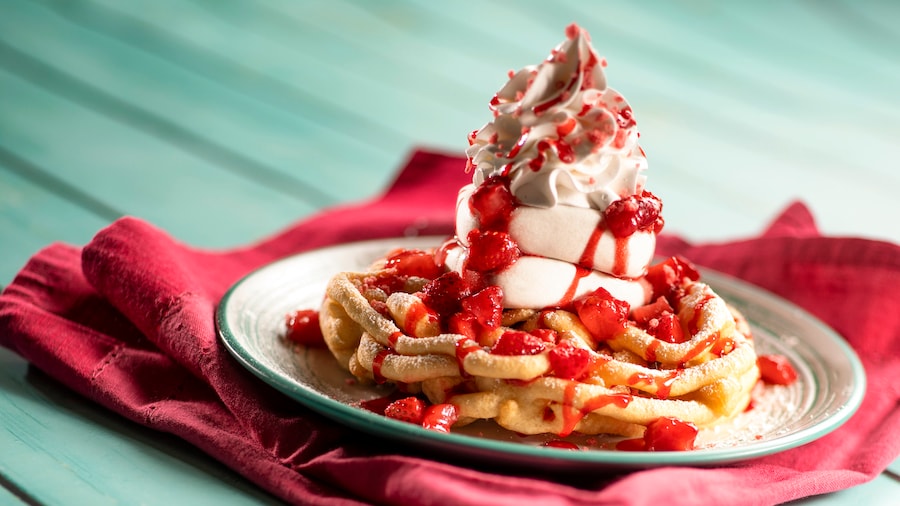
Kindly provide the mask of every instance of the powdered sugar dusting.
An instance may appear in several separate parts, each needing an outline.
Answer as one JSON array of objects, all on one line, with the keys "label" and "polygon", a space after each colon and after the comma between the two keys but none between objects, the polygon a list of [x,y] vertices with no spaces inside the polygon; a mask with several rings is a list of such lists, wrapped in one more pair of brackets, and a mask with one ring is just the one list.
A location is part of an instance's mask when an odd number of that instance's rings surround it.
[{"label": "powdered sugar dusting", "polygon": [[766,385],[754,391],[753,407],[725,423],[701,430],[696,441],[697,449],[732,447],[745,445],[775,438],[783,434],[803,402],[803,386],[797,383],[788,386]]}]

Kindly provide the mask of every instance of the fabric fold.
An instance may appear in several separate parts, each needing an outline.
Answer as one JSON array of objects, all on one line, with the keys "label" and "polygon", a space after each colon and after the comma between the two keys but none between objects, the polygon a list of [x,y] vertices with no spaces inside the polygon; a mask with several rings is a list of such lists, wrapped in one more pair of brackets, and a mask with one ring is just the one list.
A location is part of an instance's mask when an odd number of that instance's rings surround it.
[{"label": "fabric fold", "polygon": [[451,235],[457,191],[469,178],[462,158],[422,151],[413,154],[386,194],[367,202],[328,210],[257,243],[227,251],[199,250],[174,239],[164,231],[136,218],[123,218],[100,232],[84,249],[57,243],[37,253],[0,297],[0,343],[76,392],[140,424],[181,437],[284,500],[300,504],[429,504],[435,501],[459,504],[517,504],[527,500],[555,504],[772,504],[849,487],[872,479],[900,454],[900,384],[894,378],[900,362],[900,246],[866,239],[822,237],[808,208],[794,202],[757,237],[715,244],[696,244],[665,234],[659,241],[660,255],[681,254],[700,265],[746,280],[803,307],[838,331],[859,354],[869,377],[869,387],[861,410],[839,430],[804,447],[720,468],[667,467],[622,473],[587,473],[568,478],[523,471],[494,472],[475,462],[442,463],[416,449],[383,442],[335,424],[266,386],[231,357],[217,338],[214,316],[218,301],[231,285],[255,269],[287,255],[348,241],[409,235]]}]

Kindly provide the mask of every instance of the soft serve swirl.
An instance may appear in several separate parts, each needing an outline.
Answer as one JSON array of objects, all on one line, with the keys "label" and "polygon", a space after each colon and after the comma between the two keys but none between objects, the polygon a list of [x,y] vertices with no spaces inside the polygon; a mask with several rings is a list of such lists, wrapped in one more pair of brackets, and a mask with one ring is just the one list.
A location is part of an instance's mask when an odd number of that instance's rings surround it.
[{"label": "soft serve swirl", "polygon": [[628,103],[621,94],[607,86],[603,68],[606,62],[596,55],[586,31],[572,23],[566,30],[567,40],[554,49],[546,60],[537,66],[528,66],[514,74],[491,102],[494,120],[470,135],[467,154],[475,186],[492,176],[507,175],[511,180],[511,190],[522,204],[539,207],[550,207],[559,204],[603,210],[612,202],[628,195],[640,194],[646,178],[641,174],[648,164],[638,141],[639,134]]},{"label": "soft serve swirl", "polygon": [[481,273],[489,283],[502,287],[505,308],[560,307],[601,287],[635,307],[647,303],[648,287],[642,277],[654,255],[656,234],[661,228],[661,201],[644,191],[646,159],[638,143],[638,133],[630,106],[622,95],[607,86],[603,68],[606,63],[595,54],[586,31],[573,24],[566,28],[566,40],[554,49],[543,63],[517,71],[490,102],[495,119],[469,136],[467,170],[473,171],[473,183],[461,188],[457,205],[456,236],[442,249],[447,266],[463,275],[467,270]]}]

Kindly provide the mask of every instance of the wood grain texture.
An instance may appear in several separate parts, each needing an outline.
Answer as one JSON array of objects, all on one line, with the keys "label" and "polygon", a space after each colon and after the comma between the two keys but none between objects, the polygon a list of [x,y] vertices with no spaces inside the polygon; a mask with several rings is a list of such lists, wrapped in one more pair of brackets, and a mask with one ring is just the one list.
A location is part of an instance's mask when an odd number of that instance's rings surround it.
[{"label": "wood grain texture", "polygon": [[31,369],[20,359],[4,349],[0,349],[0,446],[0,473],[6,481],[16,484],[27,498],[39,504],[93,505],[116,504],[278,504],[274,500],[217,462],[171,437],[138,426],[86,402],[38,371]]},{"label": "wood grain texture", "polygon": [[[227,248],[252,242],[327,207],[371,197],[383,191],[412,148],[424,146],[462,154],[467,133],[490,120],[489,99],[505,81],[507,71],[538,62],[563,38],[563,28],[574,20],[589,30],[598,51],[609,60],[608,81],[633,103],[650,163],[649,188],[665,200],[667,230],[695,240],[719,241],[755,234],[787,204],[798,198],[810,205],[824,233],[899,241],[900,142],[899,2],[715,2],[708,0],[624,2],[462,1],[452,4],[422,1],[163,0],[135,3],[112,0],[0,0],[0,286],[8,284],[30,255],[55,240],[84,245],[95,232],[123,214],[141,217],[198,247]],[[188,447],[114,417],[72,395],[5,350],[0,354],[0,503],[81,504],[147,503],[247,504],[271,501],[267,496]],[[888,503],[900,490],[895,479],[883,476],[870,484],[803,504]]]}]

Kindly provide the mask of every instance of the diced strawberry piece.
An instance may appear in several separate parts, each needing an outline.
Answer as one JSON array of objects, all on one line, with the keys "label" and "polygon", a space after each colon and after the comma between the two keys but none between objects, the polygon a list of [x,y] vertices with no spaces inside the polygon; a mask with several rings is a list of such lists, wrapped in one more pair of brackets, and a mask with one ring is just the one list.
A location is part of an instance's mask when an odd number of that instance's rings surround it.
[{"label": "diced strawberry piece", "polygon": [[469,294],[473,294],[478,292],[489,286],[488,280],[483,273],[472,270],[463,270],[462,277]]},{"label": "diced strawberry piece", "polygon": [[385,410],[390,402],[387,397],[380,397],[375,399],[362,401],[359,403],[360,407],[369,411],[379,414],[384,415]]},{"label": "diced strawberry piece", "polygon": [[761,379],[768,384],[789,385],[793,383],[797,378],[798,374],[786,357],[782,355],[761,355],[757,357],[757,364],[760,369]]},{"label": "diced strawberry piece", "polygon": [[472,294],[472,287],[458,272],[448,272],[431,281],[422,288],[422,300],[428,307],[437,313],[442,317],[447,317],[452,314],[458,312],[461,306],[460,300]]},{"label": "diced strawberry piece", "polygon": [[516,200],[509,189],[509,179],[504,177],[496,176],[488,179],[478,186],[469,199],[469,208],[478,221],[479,228],[483,230],[504,232],[508,230],[512,212],[517,204]]},{"label": "diced strawberry piece", "polygon": [[386,318],[391,319],[392,317],[390,310],[385,302],[380,300],[372,300],[368,302],[372,308],[380,314]]},{"label": "diced strawberry piece", "polygon": [[578,379],[587,371],[590,360],[590,354],[588,350],[574,346],[567,341],[564,341],[549,351],[548,357],[554,376],[566,379]]},{"label": "diced strawberry piece", "polygon": [[361,291],[365,292],[370,290],[377,289],[389,294],[402,290],[406,283],[408,277],[397,274],[394,270],[387,273],[382,273],[376,276],[374,275],[365,277],[362,282]]},{"label": "diced strawberry piece", "polygon": [[552,448],[556,448],[570,450],[580,450],[580,447],[576,444],[572,442],[560,439],[555,439],[543,443],[543,446]]},{"label": "diced strawberry piece", "polygon": [[644,451],[646,448],[646,444],[643,438],[635,438],[631,439],[627,439],[620,441],[616,445],[616,449],[620,451]]},{"label": "diced strawberry piece", "polygon": [[591,355],[587,368],[586,372],[582,375],[583,379],[585,377],[596,376],[601,375],[604,368],[609,361],[608,357],[593,355]]},{"label": "diced strawberry piece", "polygon": [[530,331],[530,333],[534,335],[546,343],[555,344],[559,341],[559,337],[557,332],[551,329],[538,328]]},{"label": "diced strawberry piece", "polygon": [[647,322],[646,327],[647,332],[662,341],[670,343],[680,343],[685,342],[687,336],[685,335],[679,319],[670,311],[666,311]]},{"label": "diced strawberry piece", "polygon": [[425,411],[425,404],[422,399],[415,397],[406,397],[395,401],[391,403],[384,409],[384,413],[387,417],[398,420],[416,424],[422,423]]},{"label": "diced strawberry piece", "polygon": [[458,421],[459,413],[457,406],[447,403],[428,406],[425,410],[423,418],[421,423],[424,428],[441,432],[449,433],[452,426]]},{"label": "diced strawberry piece", "polygon": [[449,332],[462,335],[476,341],[479,341],[478,337],[482,327],[474,315],[463,312],[452,314],[449,319],[447,325]]},{"label": "diced strawberry piece", "polygon": [[469,232],[467,237],[470,245],[466,268],[480,272],[498,272],[511,265],[519,258],[520,254],[517,243],[506,232],[488,231],[483,231],[476,229]]},{"label": "diced strawberry piece", "polygon": [[685,279],[695,281],[700,278],[699,272],[694,265],[682,257],[678,256],[674,256],[650,267],[645,277],[653,288],[653,299],[660,297],[668,297],[679,287],[684,284]]},{"label": "diced strawberry piece", "polygon": [[692,423],[668,417],[661,417],[648,424],[643,437],[646,451],[680,451],[693,450],[696,437],[698,433],[698,428]]},{"label": "diced strawberry piece", "polygon": [[495,329],[499,327],[502,321],[503,303],[503,294],[502,290],[499,286],[493,285],[487,287],[480,291],[463,299],[461,302],[462,310],[474,316],[481,325],[490,329]]},{"label": "diced strawberry piece", "polygon": [[600,288],[591,294],[574,302],[574,306],[579,317],[585,326],[597,340],[608,340],[613,338],[619,333],[625,330],[630,309],[628,302],[614,298],[607,290]]},{"label": "diced strawberry piece", "polygon": [[490,353],[497,355],[511,356],[518,355],[535,355],[543,351],[545,347],[545,343],[538,337],[525,331],[505,331],[497,340],[493,347],[491,348]]},{"label": "diced strawberry piece", "polygon": [[618,200],[611,203],[604,212],[604,219],[613,235],[620,238],[627,237],[639,230],[653,230],[657,232],[662,231],[663,223],[661,215],[662,203],[656,196],[647,191],[643,191],[641,195],[632,195]]},{"label": "diced strawberry piece", "polygon": [[674,313],[673,309],[667,300],[663,297],[659,297],[652,303],[631,309],[631,317],[634,321],[643,326],[652,319],[657,317],[664,312]]},{"label": "diced strawberry piece", "polygon": [[435,262],[435,256],[431,253],[425,251],[413,249],[401,249],[393,252],[386,258],[385,268],[395,269],[399,275],[408,276],[413,276],[430,279],[433,279],[441,275],[442,271]]},{"label": "diced strawberry piece", "polygon": [[319,323],[319,313],[314,310],[298,310],[285,316],[286,332],[285,337],[289,340],[303,345],[317,347],[325,346],[325,342],[321,330]]}]

